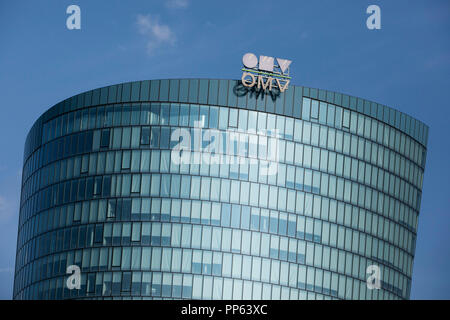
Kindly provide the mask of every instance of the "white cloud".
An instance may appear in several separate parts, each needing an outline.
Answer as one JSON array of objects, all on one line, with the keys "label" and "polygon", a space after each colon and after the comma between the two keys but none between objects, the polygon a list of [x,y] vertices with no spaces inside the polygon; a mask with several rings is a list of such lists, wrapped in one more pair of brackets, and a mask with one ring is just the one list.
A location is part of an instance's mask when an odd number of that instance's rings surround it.
[{"label": "white cloud", "polygon": [[187,8],[189,4],[189,0],[167,0],[166,2],[166,6],[170,8],[182,9]]},{"label": "white cloud", "polygon": [[156,49],[161,46],[166,45],[174,45],[176,40],[175,35],[168,25],[160,24],[158,16],[146,15],[138,15],[136,22],[140,33],[147,38],[147,50],[149,54],[153,54]]}]

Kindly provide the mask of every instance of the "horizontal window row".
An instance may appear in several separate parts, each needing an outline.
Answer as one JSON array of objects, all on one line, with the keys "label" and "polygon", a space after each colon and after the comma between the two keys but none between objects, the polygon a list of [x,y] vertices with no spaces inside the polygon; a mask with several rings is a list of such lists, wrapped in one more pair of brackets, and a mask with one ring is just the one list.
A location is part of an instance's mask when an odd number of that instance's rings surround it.
[{"label": "horizontal window row", "polygon": [[[221,299],[225,296],[237,300],[240,295],[240,299],[251,300],[269,299],[274,300],[315,300],[332,299],[327,293],[329,289],[323,289],[324,295],[318,293],[286,287],[236,279],[225,279],[214,277],[214,288],[211,294],[211,285],[210,276],[206,276],[203,284],[203,276],[198,275],[166,274],[154,273],[154,279],[151,272],[131,272],[127,273],[115,272],[113,273],[94,273],[87,275],[82,275],[80,290],[69,291],[63,284],[66,279],[62,277],[45,280],[31,285],[16,293],[15,299],[24,299],[28,300],[35,299],[43,300],[50,299],[74,299],[87,297],[109,299],[131,299],[135,300],[172,298],[179,299],[193,299],[192,289],[194,278],[197,283],[196,287],[200,289],[199,285],[201,281],[203,288],[198,296],[207,299]],[[386,296],[386,299],[397,299],[390,292],[381,292],[380,297]],[[223,280],[228,288],[236,288],[233,293],[223,292]],[[161,284],[163,276],[166,282],[172,285]]]},{"label": "horizontal window row", "polygon": [[[58,205],[84,200],[103,197],[117,196],[128,197],[133,195],[146,197],[150,196],[219,201],[266,208],[319,217],[321,210],[328,213],[328,207],[321,209],[320,199],[327,199],[307,192],[319,193],[322,195],[352,204],[381,214],[385,217],[398,223],[414,233],[417,225],[417,213],[392,198],[364,186],[331,176],[305,170],[304,174],[307,178],[299,187],[306,192],[242,181],[184,175],[156,174],[132,174],[90,177],[85,179],[72,180],[49,187],[38,193],[22,206],[20,226],[36,213]],[[314,201],[318,202],[313,206]]]},{"label": "horizontal window row", "polygon": [[361,137],[383,144],[422,165],[422,153],[414,150],[425,150],[422,146],[398,130],[371,118],[360,114],[356,112],[312,99],[304,98],[302,108],[302,117],[303,121],[283,116],[248,110],[202,105],[155,103],[123,105],[118,105],[80,110],[63,115],[45,124],[43,131],[43,144],[58,137],[82,130],[89,130],[97,128],[116,126],[147,125],[193,126],[199,120],[204,128],[222,129],[235,128],[241,131],[252,132],[263,131],[270,128],[276,129],[286,139],[291,140],[302,135],[298,127],[299,123],[315,122],[342,130],[346,130]]},{"label": "horizontal window row", "polygon": [[[305,132],[303,136],[309,137],[300,141],[304,144],[317,146],[363,160],[397,175],[420,188],[422,184],[423,170],[407,159],[377,144],[356,136],[313,124],[307,123],[301,126]],[[91,138],[90,145],[86,146],[87,150],[98,150],[102,147],[110,147],[116,149],[138,148],[145,145],[155,148],[168,149],[174,146],[176,142],[171,142],[171,135],[176,128],[162,127],[127,127],[109,129],[101,131],[89,131]],[[235,133],[235,143],[227,144],[229,137],[225,137],[225,132],[217,131],[218,137],[225,142],[212,144],[208,142],[211,138],[204,139],[201,148],[212,152],[213,145],[216,153],[236,154],[246,157],[267,159],[268,149],[267,137],[244,133]],[[276,139],[278,151],[277,160],[284,163],[308,166],[315,165],[319,166],[319,159],[311,158],[312,151],[306,152],[312,148],[305,145],[305,155],[303,155],[303,144]],[[62,138],[44,146],[41,155],[48,155],[42,160],[44,165],[51,161],[75,154],[79,151],[73,144],[75,140],[85,145],[85,137],[79,134]],[[24,176],[27,180],[30,173],[24,165]],[[191,128],[191,146],[194,146],[194,133]],[[80,147],[83,151],[86,147]]]},{"label": "horizontal window row", "polygon": [[[366,284],[366,267],[374,262],[367,260],[352,259],[358,265],[353,268],[359,271],[362,277],[355,277],[351,273],[346,276],[340,273],[323,269],[264,258],[236,254],[186,249],[124,247],[126,248],[117,248],[89,249],[55,255],[36,261],[35,266],[27,270],[33,270],[33,273],[22,273],[16,277],[20,280],[15,284],[19,290],[32,283],[46,279],[64,275],[66,266],[74,264],[81,266],[82,274],[87,275],[100,271],[122,270],[126,272],[137,271],[156,271],[191,274],[248,280],[286,286],[323,293],[337,297],[344,298],[338,288],[338,283],[336,281],[332,287],[330,281],[333,277],[349,278]],[[382,288],[400,297],[404,297],[408,291],[410,280],[381,268]],[[121,279],[122,284],[126,289],[128,281]],[[394,281],[391,285],[388,280]]]},{"label": "horizontal window row", "polygon": [[398,128],[421,141],[426,141],[428,129],[425,125],[410,117],[396,110],[362,99],[324,90],[302,87],[295,87],[278,96],[268,95],[254,95],[238,81],[197,79],[173,79],[169,80],[158,80],[127,83],[97,89],[74,96],[59,103],[55,111],[59,113],[64,110],[73,110],[84,106],[88,107],[110,103],[124,103],[134,101],[166,101],[186,103],[196,103],[214,105],[225,105],[245,109],[272,112],[300,117],[302,113],[302,104],[297,104],[303,96],[321,100],[351,109],[378,119]]},{"label": "horizontal window row", "polygon": [[[399,240],[398,236],[401,235],[401,239],[409,239],[406,246],[410,251],[413,247],[414,237],[411,244],[411,237],[403,238],[403,231],[410,235],[412,234],[406,231],[414,232],[414,229],[409,226],[404,220],[406,218],[405,212],[398,207],[399,221],[393,224],[390,220],[377,215],[370,215],[380,220],[380,228],[384,225],[384,233],[382,229],[364,227],[364,220],[358,212],[364,212],[366,211],[339,201],[332,200],[308,193],[298,192],[288,192],[287,195],[280,192],[272,194],[272,190],[268,187],[265,191],[259,191],[260,195],[253,202],[252,197],[244,205],[267,207],[267,202],[265,206],[257,199],[278,198],[287,199],[288,207],[277,208],[280,210],[287,210],[293,213],[302,214],[328,220],[349,226],[354,225],[358,225],[358,214],[360,219],[359,227],[361,230],[382,238],[392,243],[402,243],[401,247],[405,246],[405,241]],[[150,200],[147,200],[148,205],[144,206],[145,201],[142,202],[142,209],[140,209],[141,203],[141,199],[124,200],[124,206],[121,199],[116,211],[114,202],[109,201],[107,211],[103,200],[99,203],[104,206],[98,210],[99,214],[102,213],[97,218],[97,209],[93,210],[92,214],[89,214],[89,202],[84,202],[83,209],[81,209],[81,202],[75,205],[76,210],[73,218],[68,219],[73,215],[73,206],[69,206],[72,210],[67,217],[68,224],[80,220],[85,221],[90,216],[89,221],[104,221],[105,218],[121,220],[140,219],[144,220],[155,219],[165,219],[175,221],[180,220],[180,206],[174,205],[180,201],[172,200],[172,207],[170,207],[170,199],[163,200],[163,203],[167,203],[166,207],[161,209],[160,200],[154,199],[152,208],[150,208]],[[26,230],[33,226],[32,228],[39,223],[41,230],[46,230],[48,224],[48,229],[52,224],[44,223],[42,218],[47,216],[50,211],[46,211],[31,220],[28,220]],[[194,215],[199,215],[202,210],[200,206],[196,207],[190,208],[191,201],[182,201],[189,204],[189,210],[181,212],[181,221],[188,221],[192,211],[193,219],[195,223]],[[240,201],[234,201],[232,197],[224,197],[223,191],[217,193],[217,197],[211,197],[211,200],[238,203]],[[243,187],[236,185],[229,181],[217,179],[217,185],[222,187],[228,185],[227,191],[233,186],[234,189]],[[110,180],[100,176],[98,180],[101,187],[102,178],[110,184]],[[220,217],[220,209],[215,208],[214,212]],[[182,177],[178,176],[172,176],[172,178],[178,178],[178,181],[183,181]],[[198,188],[203,185],[211,182],[208,180],[201,183]],[[111,185],[115,185],[115,176],[113,176]],[[390,205],[395,210],[395,204],[393,201]],[[250,194],[254,193],[253,187],[250,187]],[[173,197],[179,197],[181,194],[172,194]],[[66,220],[66,214],[63,214],[64,220]],[[190,176],[183,176],[190,180]],[[268,192],[265,196],[261,192]],[[160,213],[164,210],[166,215]],[[112,202],[115,207],[110,207]],[[198,201],[193,201],[195,203],[202,203]],[[33,210],[33,212],[37,212],[41,210]],[[394,230],[400,230],[402,233],[400,233]],[[98,205],[96,201],[92,203]],[[277,209],[276,206],[271,209]],[[259,187],[256,183],[255,187]],[[39,218],[38,222],[35,218]],[[20,225],[22,230],[22,222]],[[25,208],[22,210],[29,210]]]},{"label": "horizontal window row", "polygon": [[[365,160],[359,160],[330,151],[296,143],[286,143],[280,140],[278,144],[279,155],[275,158],[278,163],[294,164],[294,165],[326,171],[340,175],[356,177],[363,180],[370,180],[370,174],[366,174],[364,179],[364,171],[368,172],[377,171],[383,172],[384,170],[368,164],[372,159],[374,164],[383,167],[383,163],[390,172],[396,172],[402,179],[406,179],[420,189],[421,189],[423,177],[423,171],[413,164],[408,160],[401,159],[393,154],[387,152],[383,154],[383,148],[378,155],[370,150],[372,144],[366,144],[366,152],[362,152],[360,158]],[[259,146],[264,146],[265,151],[268,147],[267,138],[262,142],[263,144],[258,143],[258,136],[254,136],[256,140],[238,140],[243,142],[234,145],[230,150],[229,154],[241,155],[240,162],[250,163],[253,161],[244,157],[257,158],[266,158],[267,150],[262,153],[257,151]],[[82,163],[78,162],[73,164],[75,170],[74,174],[95,170],[96,162],[89,161],[88,155],[84,155]],[[199,160],[202,165],[214,165],[214,157],[204,154]],[[136,171],[139,170],[139,159],[135,159],[132,163],[121,169],[130,169]],[[364,151],[364,142],[359,141],[357,144],[355,140],[355,146],[359,145]],[[131,128],[125,128],[123,132],[128,131],[129,136],[131,133]],[[94,146],[93,150],[98,150],[98,143],[94,142]],[[99,161],[98,166],[106,166],[103,162]],[[192,160],[192,164],[199,164],[199,161]],[[141,170],[146,170],[147,168],[140,164]],[[157,130],[159,136],[159,126],[151,130]],[[139,136],[139,128],[133,128],[133,132],[136,129]],[[149,151],[143,151],[143,158]],[[140,151],[136,151],[132,154],[139,155]],[[94,141],[96,135],[100,132],[94,132]],[[131,148],[129,141],[126,148]],[[384,175],[392,175],[385,171]],[[117,130],[122,131],[121,127],[113,130]],[[206,151],[213,151],[206,147]],[[167,140],[170,137],[167,132]],[[65,161],[77,161],[69,159]],[[364,166],[370,169],[364,170]],[[66,173],[71,176],[72,172]],[[376,144],[373,145],[376,151]],[[59,165],[57,162],[52,165]],[[56,177],[60,176],[57,172]],[[144,164],[148,163],[140,161]],[[376,179],[372,183],[376,183]],[[125,151],[128,153],[132,151]]]},{"label": "horizontal window row", "polygon": [[[184,156],[190,157],[192,163],[196,163],[196,159],[202,159],[207,163],[197,164],[177,165],[172,160],[172,155],[170,151],[150,150],[123,151],[95,153],[55,162],[39,171],[23,186],[22,195],[22,201],[28,199],[35,191],[48,185],[66,179],[82,176],[87,174],[91,175],[118,172],[176,172],[226,177],[234,179],[247,180],[303,190],[304,180],[306,186],[311,185],[312,172],[302,167],[272,162],[268,162],[237,157],[222,157],[223,164],[213,163],[211,154],[188,153]],[[300,146],[300,150],[303,159],[303,150],[310,160],[312,155],[313,161],[308,164],[303,163],[304,167],[323,171],[368,185],[392,196],[414,207],[418,205],[419,196],[414,196],[418,191],[414,187],[388,172],[371,165],[355,159],[328,151]],[[320,184],[317,179],[313,191],[319,194]],[[259,173],[268,172],[268,168],[273,168],[274,174],[265,175]],[[319,172],[314,171],[314,175],[320,175]],[[326,194],[327,190],[322,194]]]},{"label": "horizontal window row", "polygon": [[[410,248],[414,246],[415,237],[408,230],[397,224],[392,223],[367,211],[338,202],[322,199],[322,204],[316,201],[315,206],[321,207],[320,211],[315,210],[312,218],[254,207],[206,202],[170,199],[136,199],[116,199],[87,202],[79,202],[74,205],[45,211],[19,229],[18,248],[31,239],[45,232],[79,223],[94,223],[112,219],[126,221],[132,220],[137,221],[141,220],[166,221],[190,223],[207,224],[273,233],[312,241],[329,243],[333,246],[344,248],[350,250],[353,238],[353,248],[358,247],[358,242],[350,234],[344,243],[344,228],[338,226],[344,226],[370,234],[402,248]],[[326,221],[338,224],[331,224],[331,229]],[[343,232],[336,232],[339,227]],[[393,256],[398,258],[398,253]]]},{"label": "horizontal window row", "polygon": [[[60,227],[69,226],[75,223],[84,223],[103,222],[108,219],[127,221],[132,220],[144,220],[196,223],[229,226],[236,228],[257,230],[316,241],[320,241],[321,227],[320,222],[313,233],[311,225],[307,225],[305,234],[304,216],[246,206],[195,201],[170,199],[135,199],[104,200],[89,202],[79,202],[75,204],[42,212],[19,229],[18,248],[31,239],[44,232]],[[325,198],[307,196],[304,201],[315,208],[308,215],[322,220],[336,223],[371,234],[411,253],[415,245],[415,235],[402,225],[393,223],[368,211]],[[307,221],[313,221],[307,217]]]},{"label": "horizontal window row", "polygon": [[414,140],[407,141],[409,138],[398,130],[383,124],[383,123],[354,111],[336,108],[332,105],[313,99],[303,98],[302,111],[302,119],[306,121],[316,122],[347,131],[383,145],[412,159],[416,159],[415,156],[420,157],[416,163],[420,163],[423,167],[422,159],[422,154],[415,154],[415,152],[410,153],[410,146],[406,145]]},{"label": "horizontal window row", "polygon": [[[77,226],[48,233],[35,239],[18,251],[17,261],[18,266],[22,266],[39,257],[57,251],[88,247],[98,245],[144,245],[200,248],[236,252],[241,252],[245,254],[259,255],[293,262],[304,263],[306,258],[306,263],[311,264],[319,258],[313,259],[312,250],[305,254],[306,248],[310,244],[290,238],[258,233],[242,230],[185,224],[155,223],[135,223],[94,224]],[[406,275],[411,276],[412,257],[395,247],[359,232],[315,219],[299,217],[297,221],[274,221],[276,217],[271,213],[270,217],[252,215],[246,219],[252,221],[252,228],[257,229],[255,225],[262,224],[267,226],[260,231],[275,231],[276,227],[283,227],[288,229],[289,236],[316,242],[356,253],[378,261],[391,268],[398,271],[405,270]]]}]

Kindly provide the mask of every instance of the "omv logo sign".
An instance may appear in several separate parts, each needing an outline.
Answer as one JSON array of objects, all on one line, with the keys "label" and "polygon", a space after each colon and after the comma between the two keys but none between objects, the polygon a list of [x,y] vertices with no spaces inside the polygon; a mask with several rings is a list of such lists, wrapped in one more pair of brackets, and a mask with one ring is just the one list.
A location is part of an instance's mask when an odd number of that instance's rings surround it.
[{"label": "omv logo sign", "polygon": [[259,60],[256,55],[252,53],[247,53],[243,56],[242,60],[244,67],[251,69],[257,69],[261,71],[266,71],[272,73],[278,73],[284,75],[289,75],[289,67],[292,61],[286,59],[276,58],[277,65],[275,62],[275,57],[265,56],[260,55]]},{"label": "omv logo sign", "polygon": [[242,69],[243,73],[241,79],[244,86],[248,87],[252,87],[256,85],[258,89],[262,88],[264,90],[269,89],[270,92],[274,88],[278,89],[280,92],[284,92],[288,87],[291,78],[289,75],[289,68],[292,62],[291,60],[283,59],[260,55],[259,58],[253,53],[245,53],[242,59],[243,65]]}]

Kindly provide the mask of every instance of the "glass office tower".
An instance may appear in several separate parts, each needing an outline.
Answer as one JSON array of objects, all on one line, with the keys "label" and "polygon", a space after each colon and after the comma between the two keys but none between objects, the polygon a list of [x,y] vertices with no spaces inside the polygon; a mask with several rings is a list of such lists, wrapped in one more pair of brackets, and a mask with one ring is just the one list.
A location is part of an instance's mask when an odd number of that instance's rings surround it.
[{"label": "glass office tower", "polygon": [[[339,93],[291,85],[284,93],[251,89],[234,80],[171,79],[131,82],[92,90],[67,99],[52,107],[36,121],[26,139],[13,298],[19,299],[297,299],[409,299],[428,134],[428,126],[403,113],[379,104]],[[68,289],[66,267],[77,265],[81,272],[80,289]],[[367,266],[379,266],[381,289],[368,289]],[[182,141],[192,141],[190,149],[179,150]],[[214,138],[228,143],[212,148]]]}]

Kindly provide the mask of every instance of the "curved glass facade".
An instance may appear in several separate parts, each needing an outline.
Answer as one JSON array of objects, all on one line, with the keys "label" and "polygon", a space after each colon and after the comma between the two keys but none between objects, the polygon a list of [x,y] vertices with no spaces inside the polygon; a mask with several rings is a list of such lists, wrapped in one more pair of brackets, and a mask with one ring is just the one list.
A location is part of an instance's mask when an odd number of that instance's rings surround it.
[{"label": "curved glass facade", "polygon": [[[14,299],[75,299],[79,298],[150,299],[172,298],[209,299],[409,299],[428,132],[428,127],[403,113],[379,104],[338,93],[292,85],[285,93],[256,92],[233,80],[172,79],[131,82],[102,88],[80,94],[57,104],[38,119],[28,135],[25,148],[14,288]],[[81,288],[68,290],[66,269],[71,264],[81,268]],[[381,289],[368,289],[366,268],[371,265],[379,266],[381,273]],[[180,130],[189,134],[193,147],[200,136],[198,148],[174,152],[181,140],[173,137]],[[226,142],[230,134],[234,139],[213,149],[211,136]],[[176,153],[189,161],[174,162]]]}]

